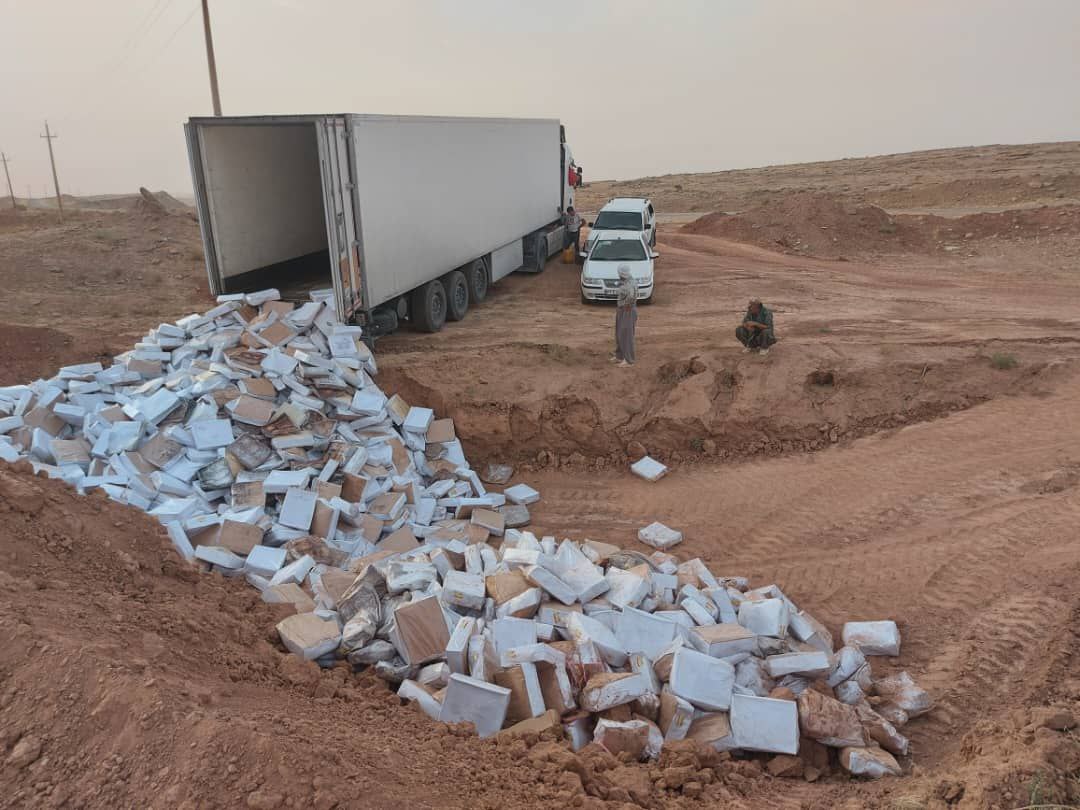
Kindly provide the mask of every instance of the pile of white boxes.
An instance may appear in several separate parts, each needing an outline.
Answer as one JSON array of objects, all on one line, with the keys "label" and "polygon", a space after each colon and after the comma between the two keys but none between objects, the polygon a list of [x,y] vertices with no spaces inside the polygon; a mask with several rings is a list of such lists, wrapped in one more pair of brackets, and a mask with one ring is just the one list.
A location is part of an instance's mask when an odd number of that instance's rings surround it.
[{"label": "pile of white boxes", "polygon": [[852,773],[873,777],[901,772],[893,755],[907,755],[908,742],[896,729],[931,708],[930,698],[905,674],[874,680],[866,655],[899,655],[899,635],[893,622],[849,622],[839,651],[825,627],[797,607],[775,585],[752,589],[742,577],[717,577],[698,559],[680,562],[664,550],[682,537],[659,523],[645,529],[643,540],[659,547],[647,556],[598,542],[538,538],[523,528],[540,493],[523,483],[490,493],[463,455],[452,421],[383,393],[372,380],[376,364],[356,328],[335,321],[328,290],[297,308],[272,291],[223,297],[212,311],[158,327],[107,369],[96,363],[63,368],[53,379],[0,389],[0,460],[24,460],[84,491],[97,488],[160,519],[183,558],[229,576],[243,576],[269,601],[296,608],[277,628],[286,648],[326,666],[344,658],[356,667],[369,666],[437,721],[471,722],[482,736],[515,726],[519,731],[561,729],[576,750],[591,741],[645,759],[656,757],[665,741],[689,738],[722,749],[795,756],[807,740],[840,749],[840,763]]}]

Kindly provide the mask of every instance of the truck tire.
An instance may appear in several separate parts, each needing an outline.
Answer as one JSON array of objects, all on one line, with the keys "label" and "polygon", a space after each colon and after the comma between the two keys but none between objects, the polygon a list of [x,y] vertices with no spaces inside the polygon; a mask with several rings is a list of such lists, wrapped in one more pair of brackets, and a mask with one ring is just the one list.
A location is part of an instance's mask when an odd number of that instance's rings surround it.
[{"label": "truck tire", "polygon": [[470,303],[479,304],[485,300],[488,292],[488,277],[485,262],[481,259],[477,259],[469,265],[465,271],[465,278],[467,283]]},{"label": "truck tire", "polygon": [[447,314],[447,297],[445,289],[440,281],[435,280],[413,291],[411,295],[410,308],[410,315],[414,327],[421,331],[432,333],[440,331],[445,322]]},{"label": "truck tire", "polygon": [[461,271],[455,270],[445,276],[442,282],[445,290],[447,301],[446,316],[449,321],[460,321],[465,317],[470,301],[470,291],[465,276]]},{"label": "truck tire", "polygon": [[547,237],[543,234],[539,234],[536,240],[534,252],[534,261],[533,272],[540,273],[545,269],[548,256],[548,249]]}]

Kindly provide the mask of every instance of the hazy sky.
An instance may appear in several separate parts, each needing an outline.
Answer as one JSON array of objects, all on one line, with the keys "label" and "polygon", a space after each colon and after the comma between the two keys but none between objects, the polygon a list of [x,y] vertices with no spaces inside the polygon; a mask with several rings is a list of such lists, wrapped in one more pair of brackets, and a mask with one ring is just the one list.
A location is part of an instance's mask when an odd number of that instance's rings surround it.
[{"label": "hazy sky", "polygon": [[[329,111],[559,117],[588,179],[723,169],[960,145],[1080,139],[1080,0],[507,0],[210,0],[224,114],[325,112]],[[129,191],[140,185],[187,193],[190,187],[181,123],[189,116],[211,114],[199,0],[0,0],[0,148],[9,154],[16,193],[40,195],[50,179],[45,141],[39,138],[46,116],[59,137],[55,144],[62,188],[77,194]]]}]

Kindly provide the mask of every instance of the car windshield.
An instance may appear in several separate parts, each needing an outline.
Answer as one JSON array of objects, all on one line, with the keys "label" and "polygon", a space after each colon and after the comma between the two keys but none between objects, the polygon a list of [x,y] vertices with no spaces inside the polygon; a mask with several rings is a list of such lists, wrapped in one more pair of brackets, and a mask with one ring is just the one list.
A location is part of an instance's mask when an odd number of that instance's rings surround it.
[{"label": "car windshield", "polygon": [[617,211],[600,211],[593,225],[594,229],[621,230],[631,230],[638,231],[642,230],[641,213]]},{"label": "car windshield", "polygon": [[636,239],[609,240],[605,239],[597,242],[589,257],[592,261],[642,261],[647,258],[644,247],[641,241]]}]

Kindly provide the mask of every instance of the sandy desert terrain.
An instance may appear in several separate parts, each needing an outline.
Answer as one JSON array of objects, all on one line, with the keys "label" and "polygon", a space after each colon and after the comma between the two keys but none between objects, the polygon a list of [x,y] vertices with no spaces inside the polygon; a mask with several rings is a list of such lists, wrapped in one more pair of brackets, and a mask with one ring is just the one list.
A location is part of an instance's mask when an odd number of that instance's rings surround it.
[{"label": "sandy desert terrain", "polygon": [[[814,783],[768,777],[759,760],[730,761],[679,751],[657,766],[628,765],[598,754],[572,755],[550,744],[498,743],[459,736],[402,707],[376,678],[302,665],[275,643],[275,611],[243,586],[183,569],[153,519],[100,498],[78,498],[63,486],[8,467],[0,472],[0,729],[5,747],[30,734],[42,747],[30,764],[4,763],[0,806],[188,807],[670,807],[700,804],[754,808],[1013,808],[1080,803],[1080,731],[1051,729],[1051,715],[1080,716],[1080,674],[1076,662],[1080,608],[1080,273],[1080,143],[938,151],[831,163],[591,184],[579,207],[592,210],[611,194],[648,194],[661,212],[739,212],[660,228],[655,302],[639,311],[638,364],[625,370],[609,364],[613,310],[579,303],[577,268],[551,262],[543,274],[510,276],[463,321],[434,336],[404,330],[377,343],[381,386],[453,418],[472,462],[506,461],[544,497],[533,509],[534,530],[635,546],[637,529],[656,519],[684,532],[680,555],[700,555],[712,568],[780,586],[835,633],[844,619],[894,618],[905,639],[901,657],[874,663],[877,671],[907,670],[935,695],[937,708],[908,726],[915,751],[902,778],[855,782],[837,771]],[[0,385],[20,382],[127,349],[148,327],[209,306],[197,224],[188,214],[80,211],[61,227],[46,213],[0,214]],[[751,295],[774,309],[780,342],[768,357],[742,354],[732,334]],[[657,788],[664,769],[689,763],[711,774],[700,797]],[[643,449],[672,466],[671,474],[653,485],[630,476],[626,462]]]}]

